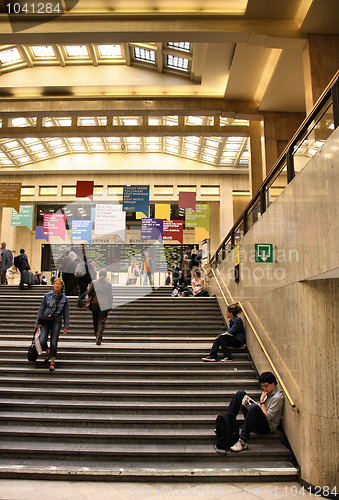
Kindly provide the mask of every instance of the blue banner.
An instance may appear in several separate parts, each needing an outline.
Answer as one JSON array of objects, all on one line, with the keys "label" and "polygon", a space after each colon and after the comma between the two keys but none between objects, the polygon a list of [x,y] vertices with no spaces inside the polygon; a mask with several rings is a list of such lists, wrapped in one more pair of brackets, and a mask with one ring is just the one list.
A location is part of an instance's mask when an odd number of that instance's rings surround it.
[{"label": "blue banner", "polygon": [[78,241],[82,240],[87,241],[90,245],[92,242],[92,221],[88,220],[72,220],[71,236],[71,240],[75,240]]},{"label": "blue banner", "polygon": [[144,214],[148,214],[149,208],[149,186],[123,186],[123,211],[138,212],[143,212]]}]

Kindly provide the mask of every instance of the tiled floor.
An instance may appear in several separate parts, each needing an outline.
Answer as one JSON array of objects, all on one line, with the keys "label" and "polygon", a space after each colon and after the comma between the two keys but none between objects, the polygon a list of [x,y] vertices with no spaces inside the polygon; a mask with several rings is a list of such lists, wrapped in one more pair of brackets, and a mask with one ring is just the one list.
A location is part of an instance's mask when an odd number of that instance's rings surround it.
[{"label": "tiled floor", "polygon": [[58,481],[22,480],[0,480],[0,500],[101,500],[160,499],[202,499],[259,500],[277,500],[297,498],[304,499],[314,496],[307,489],[303,489],[298,483],[205,483],[198,484],[180,483],[143,483],[113,482]]}]

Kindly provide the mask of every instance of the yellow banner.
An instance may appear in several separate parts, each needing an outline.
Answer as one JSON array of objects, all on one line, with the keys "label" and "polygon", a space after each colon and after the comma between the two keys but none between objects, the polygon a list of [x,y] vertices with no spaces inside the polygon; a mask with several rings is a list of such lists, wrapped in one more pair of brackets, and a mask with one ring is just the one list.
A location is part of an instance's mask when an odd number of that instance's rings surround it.
[{"label": "yellow banner", "polygon": [[170,204],[155,204],[155,219],[164,219],[170,221]]},{"label": "yellow banner", "polygon": [[21,186],[21,183],[0,183],[0,207],[11,207],[15,209],[19,214],[20,208]]},{"label": "yellow banner", "polygon": [[235,262],[235,266],[239,265],[240,263],[240,247],[239,245],[235,247],[234,252]]},{"label": "yellow banner", "polygon": [[147,215],[142,212],[136,212],[136,220],[139,220],[143,218],[149,218],[150,216],[150,209],[148,209],[148,215]]},{"label": "yellow banner", "polygon": [[205,239],[209,238],[209,231],[202,227],[196,227],[195,230],[195,239],[198,241],[202,241]]}]

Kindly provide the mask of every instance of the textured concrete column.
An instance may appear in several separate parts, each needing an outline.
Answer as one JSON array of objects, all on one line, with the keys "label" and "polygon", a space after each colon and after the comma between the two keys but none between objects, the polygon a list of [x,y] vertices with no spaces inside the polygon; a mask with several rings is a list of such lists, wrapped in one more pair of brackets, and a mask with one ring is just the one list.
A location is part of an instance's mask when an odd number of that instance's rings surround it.
[{"label": "textured concrete column", "polygon": [[265,159],[264,164],[264,176],[268,175],[277,160],[305,117],[305,113],[294,113],[272,112],[264,112],[263,128],[264,146],[264,155]]},{"label": "textured concrete column", "polygon": [[252,197],[259,188],[263,181],[263,164],[262,141],[262,133],[261,129],[262,127],[260,121],[250,121],[250,165],[249,170],[250,192]]},{"label": "textured concrete column", "polygon": [[305,95],[306,103],[306,108],[308,114],[315,103],[338,69],[339,65],[339,34],[308,34],[308,42],[305,47],[303,56],[304,62]]}]

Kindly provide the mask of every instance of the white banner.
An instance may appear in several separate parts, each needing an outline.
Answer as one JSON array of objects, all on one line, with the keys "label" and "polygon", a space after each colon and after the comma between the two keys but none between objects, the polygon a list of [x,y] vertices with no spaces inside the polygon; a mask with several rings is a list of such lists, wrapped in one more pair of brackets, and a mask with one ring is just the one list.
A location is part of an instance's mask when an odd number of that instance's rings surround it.
[{"label": "white banner", "polygon": [[126,211],[122,211],[122,205],[97,204],[95,212],[95,234],[99,235],[108,234],[117,234],[125,242],[126,215]]}]

